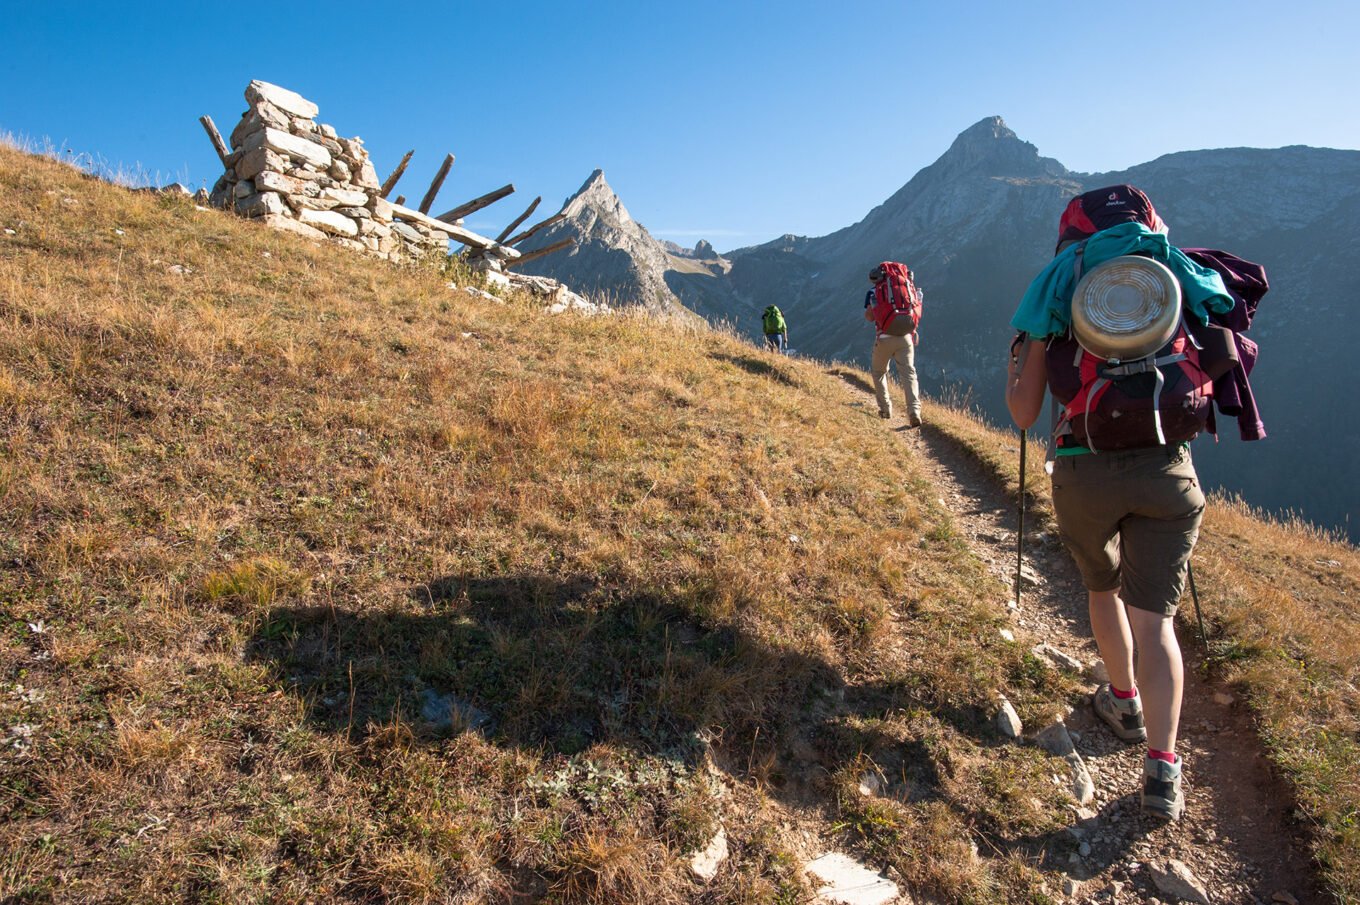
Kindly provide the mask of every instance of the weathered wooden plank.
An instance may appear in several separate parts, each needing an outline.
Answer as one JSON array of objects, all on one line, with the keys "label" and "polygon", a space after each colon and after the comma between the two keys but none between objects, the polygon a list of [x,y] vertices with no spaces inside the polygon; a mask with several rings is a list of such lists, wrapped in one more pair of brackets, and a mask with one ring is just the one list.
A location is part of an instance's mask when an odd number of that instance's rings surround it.
[{"label": "weathered wooden plank", "polygon": [[510,268],[520,265],[555,252],[575,244],[576,237],[568,237],[548,246],[528,252],[521,253],[518,258],[507,261],[504,266]]},{"label": "weathered wooden plank", "polygon": [[565,213],[559,213],[542,221],[508,240],[503,244],[512,246],[516,245],[543,229],[565,219]]},{"label": "weathered wooden plank", "polygon": [[451,223],[470,214],[482,209],[514,192],[515,188],[513,184],[508,184],[502,187],[452,209],[440,215],[436,219]]},{"label": "weathered wooden plank", "polygon": [[398,165],[382,184],[380,191],[380,197],[386,199],[391,191],[394,187],[405,171],[415,151],[412,149],[405,154]]},{"label": "weathered wooden plank", "polygon": [[210,115],[203,115],[199,119],[223,165],[228,168],[227,159],[230,153],[227,146],[215,125]]},{"label": "weathered wooden plank", "polygon": [[441,165],[432,182],[418,209],[420,213],[427,214],[445,179],[454,161],[454,154],[448,154]]},{"label": "weathered wooden plank", "polygon": [[497,243],[502,242],[521,224],[530,216],[542,200],[541,196],[537,196],[530,204],[525,211],[509,224],[496,238]]},{"label": "weathered wooden plank", "polygon": [[424,213],[393,203],[393,216],[398,219],[421,224],[431,229],[442,231],[455,241],[473,248],[485,250],[507,259],[517,259],[521,254],[518,250],[497,244],[494,240],[475,233],[462,227],[438,220]]},{"label": "weathered wooden plank", "polygon": [[405,195],[398,195],[396,199],[393,202],[394,204],[399,205],[404,205],[406,200]]}]

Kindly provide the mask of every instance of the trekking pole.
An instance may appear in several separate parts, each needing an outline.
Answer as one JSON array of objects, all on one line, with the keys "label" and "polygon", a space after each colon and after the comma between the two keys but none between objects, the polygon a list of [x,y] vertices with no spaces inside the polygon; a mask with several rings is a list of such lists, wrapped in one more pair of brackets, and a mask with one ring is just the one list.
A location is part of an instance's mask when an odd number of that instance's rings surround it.
[{"label": "trekking pole", "polygon": [[1027,437],[1027,430],[1022,428],[1020,439],[1019,494],[1018,509],[1017,550],[1015,586],[1015,601],[1018,610],[1021,600],[1021,573],[1023,558],[1023,541],[1025,506],[1026,457]]},{"label": "trekking pole", "polygon": [[1199,630],[1204,647],[1207,655],[1209,649],[1209,644],[1202,616],[1199,598],[1197,593],[1192,564],[1187,560],[1187,570],[1188,582],[1195,608]]}]

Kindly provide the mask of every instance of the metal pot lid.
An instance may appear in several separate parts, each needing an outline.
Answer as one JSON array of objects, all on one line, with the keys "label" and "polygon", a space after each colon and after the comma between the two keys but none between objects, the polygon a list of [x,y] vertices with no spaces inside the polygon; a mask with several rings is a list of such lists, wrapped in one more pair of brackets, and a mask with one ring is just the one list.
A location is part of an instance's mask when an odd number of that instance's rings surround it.
[{"label": "metal pot lid", "polygon": [[1169,268],[1158,261],[1142,256],[1129,255],[1113,258],[1088,271],[1077,284],[1072,302],[1072,329],[1079,343],[1092,354],[1105,359],[1131,360],[1143,357],[1157,351],[1173,337],[1180,317],[1181,293],[1179,283]]}]

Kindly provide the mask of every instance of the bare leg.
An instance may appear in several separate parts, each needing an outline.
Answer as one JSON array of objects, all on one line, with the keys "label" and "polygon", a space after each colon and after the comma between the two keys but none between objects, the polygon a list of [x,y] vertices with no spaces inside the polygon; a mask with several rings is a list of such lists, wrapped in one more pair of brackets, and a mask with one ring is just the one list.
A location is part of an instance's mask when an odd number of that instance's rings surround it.
[{"label": "bare leg", "polygon": [[1172,617],[1133,608],[1128,608],[1127,619],[1138,647],[1137,683],[1142,697],[1149,748],[1173,753],[1177,737],[1184,682],[1182,655],[1175,635]]},{"label": "bare leg", "polygon": [[1123,691],[1134,688],[1133,639],[1125,606],[1118,598],[1116,590],[1103,591],[1088,591],[1088,606],[1090,620],[1097,645],[1113,686]]}]

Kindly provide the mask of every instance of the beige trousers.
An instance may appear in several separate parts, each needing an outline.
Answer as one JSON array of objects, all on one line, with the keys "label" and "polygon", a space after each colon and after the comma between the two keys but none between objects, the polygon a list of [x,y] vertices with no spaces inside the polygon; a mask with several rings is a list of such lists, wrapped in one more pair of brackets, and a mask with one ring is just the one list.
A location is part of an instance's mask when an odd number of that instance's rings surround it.
[{"label": "beige trousers", "polygon": [[886,416],[891,415],[892,407],[888,392],[887,373],[891,362],[897,362],[899,380],[903,385],[908,416],[913,423],[920,420],[921,408],[918,382],[914,359],[915,346],[911,336],[901,337],[880,334],[873,345],[871,367],[879,411]]}]

